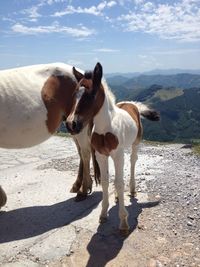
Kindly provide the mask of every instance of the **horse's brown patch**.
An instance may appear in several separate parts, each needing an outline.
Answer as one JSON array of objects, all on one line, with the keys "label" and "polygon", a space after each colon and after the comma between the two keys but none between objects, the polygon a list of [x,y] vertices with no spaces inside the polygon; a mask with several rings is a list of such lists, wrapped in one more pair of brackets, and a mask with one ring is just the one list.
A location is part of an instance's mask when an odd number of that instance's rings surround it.
[{"label": "horse's brown patch", "polygon": [[120,102],[122,103],[118,103],[117,106],[122,109],[128,112],[129,114],[133,119],[136,123],[138,130],[137,138],[136,139],[134,143],[137,144],[139,143],[142,138],[143,130],[139,112],[137,106],[132,103],[126,102]]},{"label": "horse's brown patch", "polygon": [[108,131],[105,135],[94,132],[92,135],[91,142],[93,148],[101,154],[108,156],[112,150],[116,149],[119,143],[118,138],[113,134],[109,132]]},{"label": "horse's brown patch", "polygon": [[53,134],[59,126],[61,122],[63,113],[67,116],[68,116],[70,112],[73,105],[72,96],[76,88],[77,82],[70,77],[64,76],[52,76],[47,79],[47,80],[44,85],[41,92],[42,98],[47,110],[47,120],[46,122],[48,130],[51,134]]}]

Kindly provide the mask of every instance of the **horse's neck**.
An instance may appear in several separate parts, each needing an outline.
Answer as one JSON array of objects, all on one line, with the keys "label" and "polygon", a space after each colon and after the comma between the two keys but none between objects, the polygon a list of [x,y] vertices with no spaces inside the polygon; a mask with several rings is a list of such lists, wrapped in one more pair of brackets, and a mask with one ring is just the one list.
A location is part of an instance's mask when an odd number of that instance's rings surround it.
[{"label": "horse's neck", "polygon": [[105,97],[104,102],[102,106],[97,114],[94,118],[94,131],[100,134],[102,134],[106,133],[106,132],[111,130],[111,125],[113,116],[115,112],[115,106],[111,99],[110,99],[109,95],[105,94]]}]

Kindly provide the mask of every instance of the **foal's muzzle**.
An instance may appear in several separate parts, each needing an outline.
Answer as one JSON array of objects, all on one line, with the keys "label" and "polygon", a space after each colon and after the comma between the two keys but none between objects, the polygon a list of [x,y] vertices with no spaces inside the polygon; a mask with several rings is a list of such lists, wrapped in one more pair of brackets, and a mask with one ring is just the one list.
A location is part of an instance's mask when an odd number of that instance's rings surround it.
[{"label": "foal's muzzle", "polygon": [[66,127],[70,134],[76,134],[80,133],[83,127],[83,125],[80,121],[74,120],[70,121],[66,121]]}]

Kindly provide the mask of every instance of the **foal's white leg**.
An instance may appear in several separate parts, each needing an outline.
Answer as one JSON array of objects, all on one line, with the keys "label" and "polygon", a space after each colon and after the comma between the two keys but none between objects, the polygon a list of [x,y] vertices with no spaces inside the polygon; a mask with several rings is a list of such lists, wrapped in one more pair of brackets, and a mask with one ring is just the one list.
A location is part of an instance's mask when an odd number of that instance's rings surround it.
[{"label": "foal's white leg", "polygon": [[124,182],[123,177],[124,159],[124,152],[125,151],[121,150],[117,152],[117,154],[113,157],[115,168],[115,186],[117,193],[119,204],[119,212],[120,224],[119,228],[122,234],[126,234],[125,235],[129,233],[128,216],[128,212],[125,207],[124,202]]},{"label": "foal's white leg", "polygon": [[130,190],[130,194],[132,197],[136,196],[136,192],[135,179],[135,165],[138,158],[137,154],[138,150],[138,146],[133,144],[132,146],[131,161],[130,179],[130,184],[129,182]]},{"label": "foal's white leg", "polygon": [[108,192],[109,181],[108,168],[108,157],[97,152],[96,153],[96,158],[99,165],[101,178],[101,181],[103,193],[102,208],[100,217],[99,222],[102,223],[106,221],[107,217],[107,213],[109,205]]}]

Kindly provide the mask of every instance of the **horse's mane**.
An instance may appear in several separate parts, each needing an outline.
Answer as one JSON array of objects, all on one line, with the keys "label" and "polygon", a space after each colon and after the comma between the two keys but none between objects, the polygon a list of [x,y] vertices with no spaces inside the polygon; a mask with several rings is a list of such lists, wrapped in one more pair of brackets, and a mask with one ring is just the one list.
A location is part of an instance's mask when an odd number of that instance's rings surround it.
[{"label": "horse's mane", "polygon": [[104,88],[105,93],[109,101],[109,103],[114,109],[115,103],[116,105],[116,100],[115,96],[111,90],[111,89],[108,85],[104,77],[102,80],[102,84]]}]

